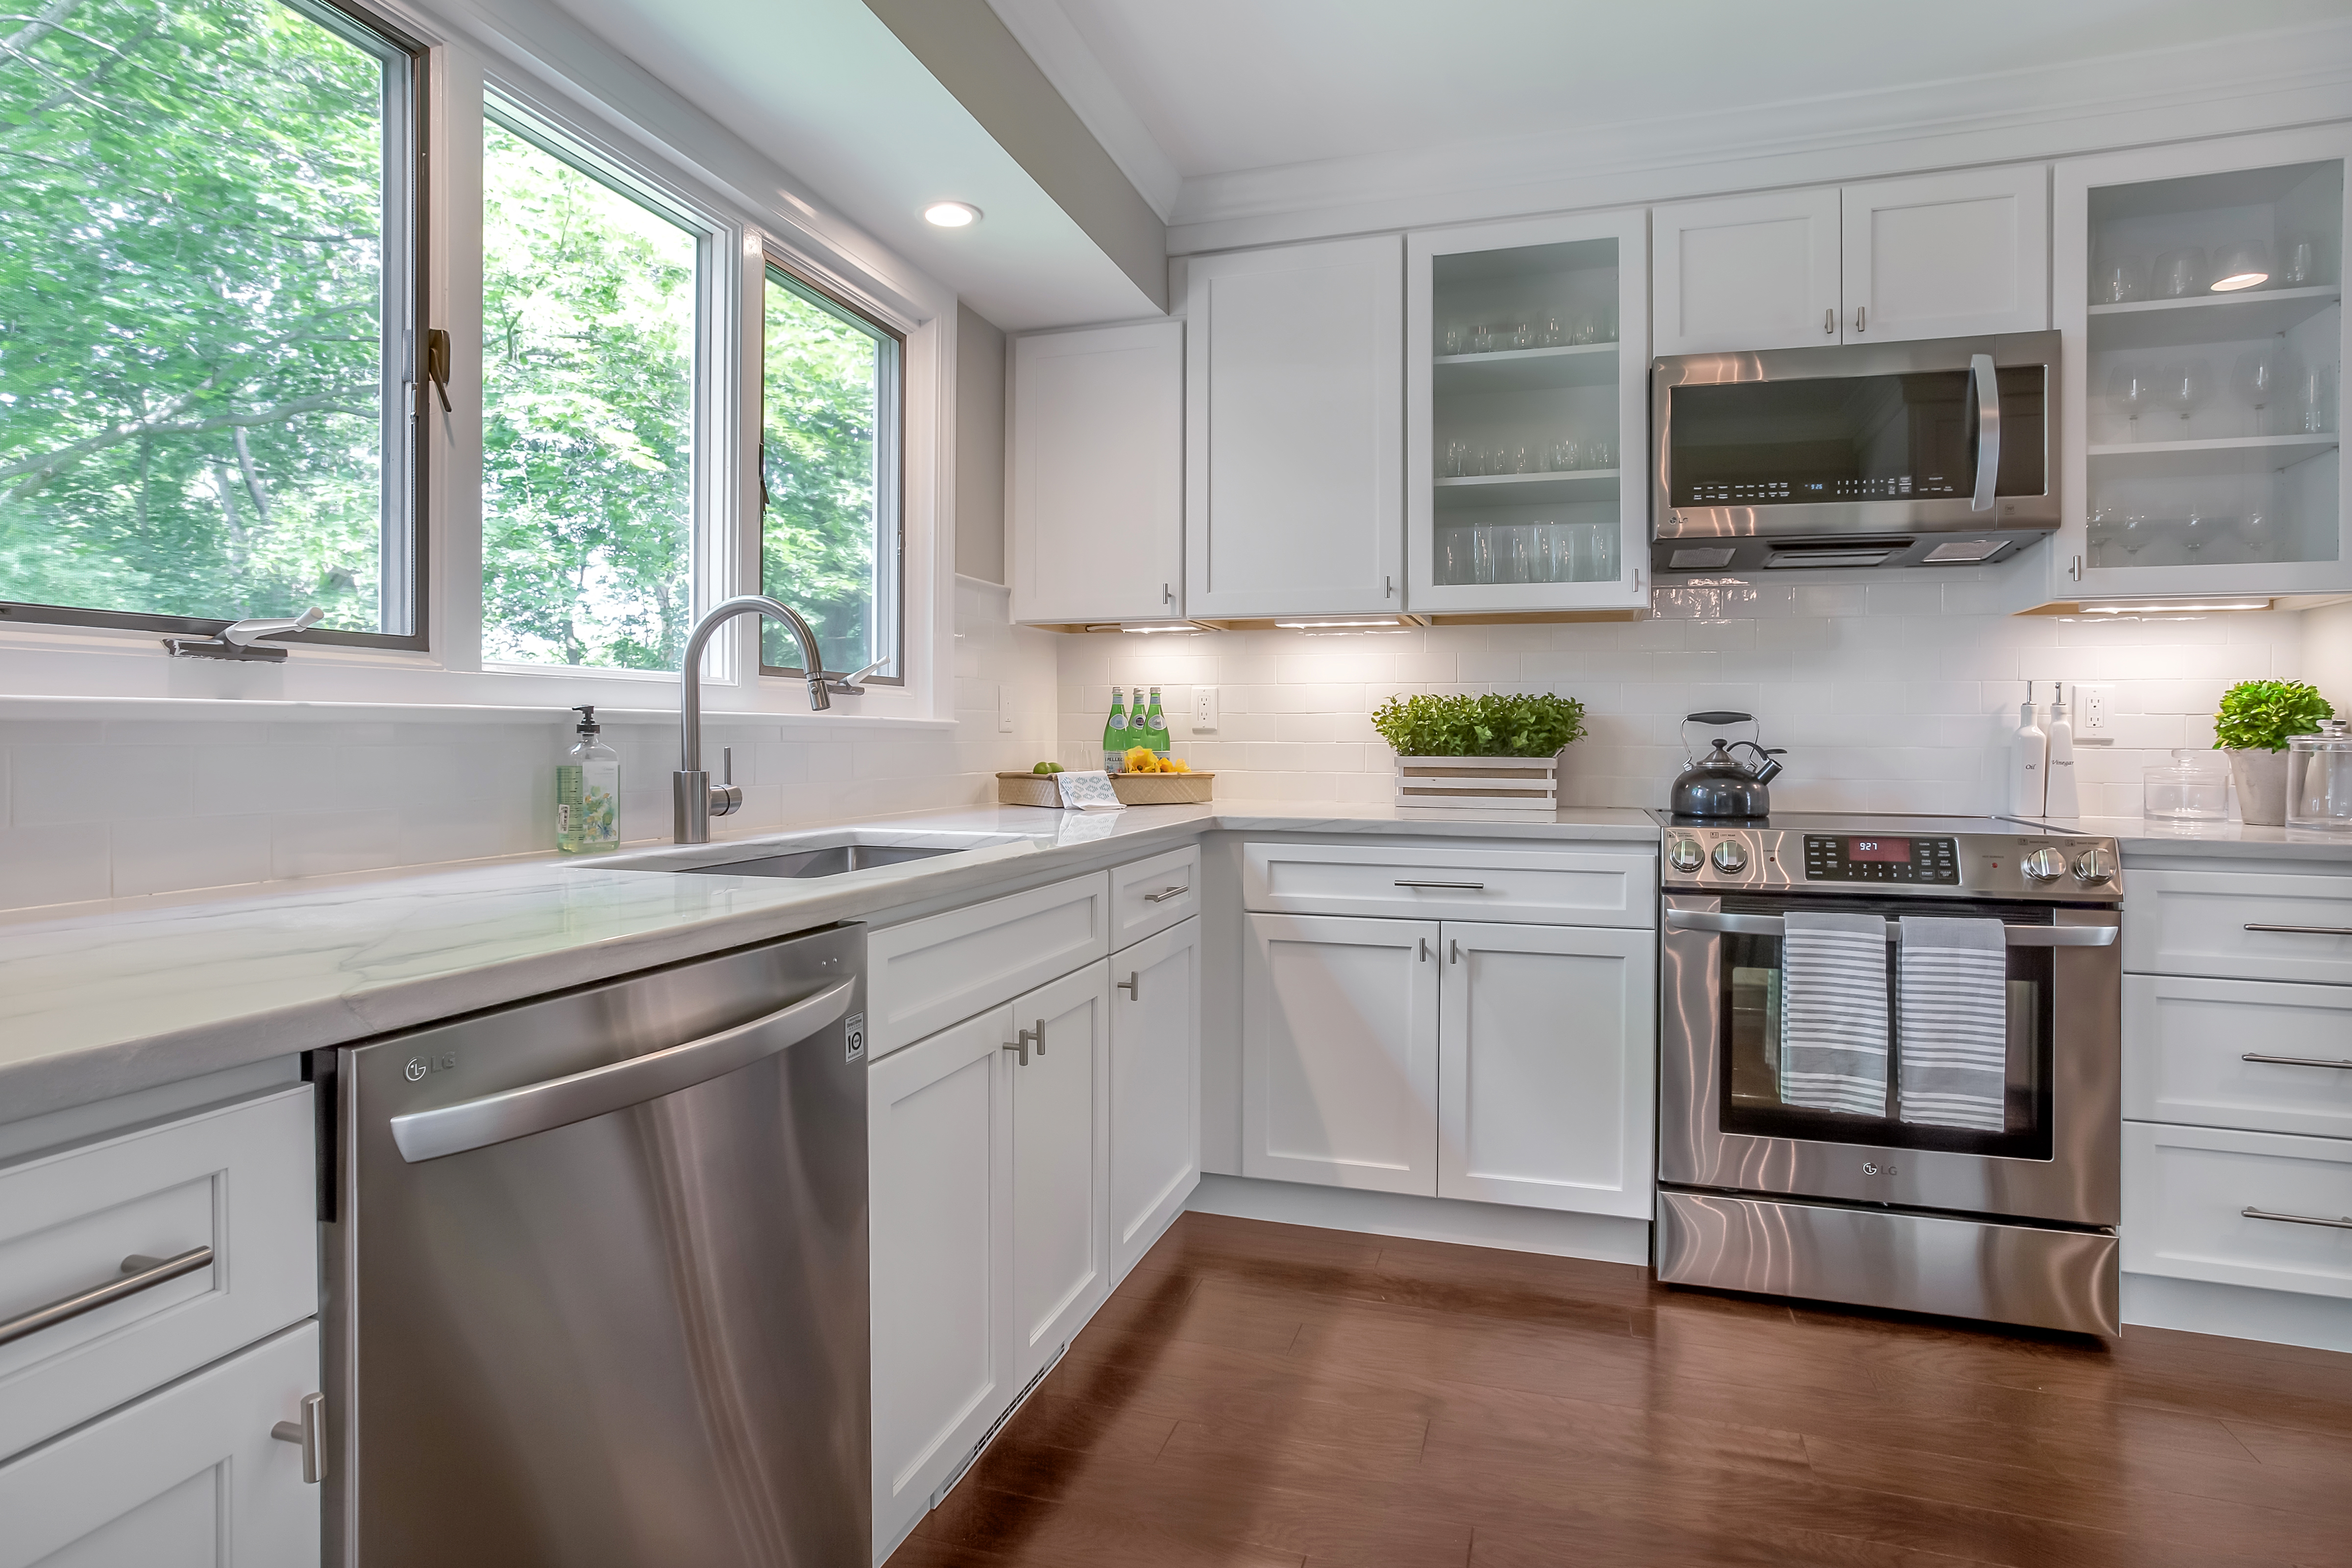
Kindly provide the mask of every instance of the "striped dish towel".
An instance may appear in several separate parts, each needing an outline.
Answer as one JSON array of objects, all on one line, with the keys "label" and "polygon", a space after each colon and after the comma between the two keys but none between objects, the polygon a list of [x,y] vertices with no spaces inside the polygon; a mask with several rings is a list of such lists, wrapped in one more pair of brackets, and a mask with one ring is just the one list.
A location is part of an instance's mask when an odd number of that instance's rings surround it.
[{"label": "striped dish towel", "polygon": [[1901,921],[1901,958],[1898,981],[1899,1116],[1906,1122],[2001,1132],[2005,1128],[2008,1015],[2006,937],[2000,920],[1905,916]]},{"label": "striped dish towel", "polygon": [[1785,916],[1780,1060],[1780,1098],[1788,1106],[1883,1118],[1886,1112],[1887,1005],[1885,921],[1881,916],[1793,911]]}]

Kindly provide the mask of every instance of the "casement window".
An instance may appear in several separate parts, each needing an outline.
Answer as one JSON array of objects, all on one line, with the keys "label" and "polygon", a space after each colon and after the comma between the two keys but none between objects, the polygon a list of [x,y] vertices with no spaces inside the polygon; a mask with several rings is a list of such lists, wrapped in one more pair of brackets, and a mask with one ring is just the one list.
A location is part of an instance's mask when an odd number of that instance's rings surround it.
[{"label": "casement window", "polygon": [[317,0],[41,0],[0,24],[0,619],[204,633],[241,617],[323,610],[325,622],[298,641],[421,647],[425,579],[422,483],[411,429],[422,401],[418,321],[420,54],[415,46]]},{"label": "casement window", "polygon": [[[843,674],[877,667],[867,679],[893,682],[902,679],[903,531],[901,512],[902,341],[897,332],[838,301],[772,261],[766,268],[762,331],[761,591],[794,606],[811,624],[828,668]],[[798,674],[799,648],[781,626],[763,626],[761,660],[764,674]]]}]

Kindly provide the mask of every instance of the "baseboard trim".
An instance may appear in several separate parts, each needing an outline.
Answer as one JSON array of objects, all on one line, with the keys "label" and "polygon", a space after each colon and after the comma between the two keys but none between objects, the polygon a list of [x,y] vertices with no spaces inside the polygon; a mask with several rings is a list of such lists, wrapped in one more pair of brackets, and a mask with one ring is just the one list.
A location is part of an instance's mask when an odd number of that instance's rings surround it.
[{"label": "baseboard trim", "polygon": [[2352,1300],[2127,1272],[2121,1275],[2121,1312],[2126,1340],[2133,1327],[2152,1327],[2352,1353]]},{"label": "baseboard trim", "polygon": [[1594,1215],[1474,1202],[1351,1190],[1204,1173],[1186,1205],[1189,1211],[1318,1227],[1641,1266],[1649,1263],[1651,1225],[1647,1219]]}]

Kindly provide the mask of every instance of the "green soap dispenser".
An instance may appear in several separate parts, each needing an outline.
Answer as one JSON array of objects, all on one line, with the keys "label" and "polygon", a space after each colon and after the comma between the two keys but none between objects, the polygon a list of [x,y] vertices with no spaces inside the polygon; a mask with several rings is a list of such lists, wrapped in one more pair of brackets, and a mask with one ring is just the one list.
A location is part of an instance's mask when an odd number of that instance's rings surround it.
[{"label": "green soap dispenser", "polygon": [[593,705],[578,707],[577,740],[557,770],[557,849],[567,854],[600,852],[618,847],[619,759],[616,752],[598,741],[601,727],[595,721]]}]

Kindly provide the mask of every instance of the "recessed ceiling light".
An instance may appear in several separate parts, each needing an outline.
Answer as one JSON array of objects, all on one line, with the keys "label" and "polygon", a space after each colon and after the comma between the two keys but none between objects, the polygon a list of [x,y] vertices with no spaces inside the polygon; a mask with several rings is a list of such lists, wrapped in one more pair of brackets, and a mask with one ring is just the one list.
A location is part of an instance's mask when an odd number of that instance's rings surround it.
[{"label": "recessed ceiling light", "polygon": [[983,216],[979,208],[969,204],[957,201],[943,201],[929,205],[924,212],[924,217],[932,225],[942,227],[958,228],[975,225]]}]

